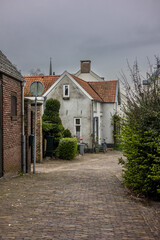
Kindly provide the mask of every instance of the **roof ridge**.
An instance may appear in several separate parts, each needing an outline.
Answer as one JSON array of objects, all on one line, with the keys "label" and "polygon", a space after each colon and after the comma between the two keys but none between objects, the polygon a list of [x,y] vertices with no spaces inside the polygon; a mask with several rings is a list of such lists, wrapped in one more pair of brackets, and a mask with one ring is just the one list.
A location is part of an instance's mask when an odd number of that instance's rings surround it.
[{"label": "roof ridge", "polygon": [[32,78],[41,77],[57,77],[62,76],[60,74],[58,75],[42,75],[28,76],[23,76],[26,77]]},{"label": "roof ridge", "polygon": [[18,80],[23,82],[24,80],[24,78],[21,73],[17,68],[8,58],[0,49],[0,71],[5,74],[10,76]]},{"label": "roof ridge", "polygon": [[101,81],[87,81],[90,83],[99,83],[110,82],[119,81],[117,80],[103,80]]}]

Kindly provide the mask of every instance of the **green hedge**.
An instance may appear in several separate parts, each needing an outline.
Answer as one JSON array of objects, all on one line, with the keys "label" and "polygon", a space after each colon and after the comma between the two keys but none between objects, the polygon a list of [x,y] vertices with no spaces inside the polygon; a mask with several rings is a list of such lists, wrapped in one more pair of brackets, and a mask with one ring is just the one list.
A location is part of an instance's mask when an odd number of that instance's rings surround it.
[{"label": "green hedge", "polygon": [[74,159],[76,157],[77,149],[77,139],[73,138],[62,138],[59,143],[58,149],[59,151],[59,158],[63,159],[68,160]]}]

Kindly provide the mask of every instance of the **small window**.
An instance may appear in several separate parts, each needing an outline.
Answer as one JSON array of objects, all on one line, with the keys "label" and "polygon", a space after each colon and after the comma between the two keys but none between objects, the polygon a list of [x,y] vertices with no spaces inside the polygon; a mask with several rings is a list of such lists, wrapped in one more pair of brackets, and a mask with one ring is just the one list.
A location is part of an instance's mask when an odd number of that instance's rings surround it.
[{"label": "small window", "polygon": [[12,95],[11,98],[11,114],[12,120],[17,120],[17,97],[14,95]]},{"label": "small window", "polygon": [[65,98],[69,98],[69,85],[63,85],[63,97]]},{"label": "small window", "polygon": [[75,118],[74,121],[75,131],[75,135],[78,140],[81,138],[81,130],[82,132],[81,123],[81,118]]},{"label": "small window", "polygon": [[76,125],[80,125],[80,119],[76,119]]},{"label": "small window", "polygon": [[76,136],[79,140],[80,138],[80,126],[76,126]]}]

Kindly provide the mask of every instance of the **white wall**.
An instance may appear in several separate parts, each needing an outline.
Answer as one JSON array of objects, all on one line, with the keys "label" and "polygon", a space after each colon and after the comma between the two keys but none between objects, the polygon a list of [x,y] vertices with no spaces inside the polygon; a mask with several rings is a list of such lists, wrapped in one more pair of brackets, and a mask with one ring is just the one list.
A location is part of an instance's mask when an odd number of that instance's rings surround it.
[{"label": "white wall", "polygon": [[[69,129],[74,137],[75,133],[74,124],[74,118],[81,118],[82,123],[81,127],[82,131],[81,137],[83,138],[83,141],[88,143],[90,148],[92,145],[92,140],[91,136],[92,126],[92,118],[91,120],[92,114],[92,105],[91,101],[67,76],[64,76],[64,77],[49,94],[48,93],[47,99],[53,98],[59,100],[61,105],[60,110],[60,116],[62,120],[62,123],[64,127]],[[63,85],[69,85],[70,89],[70,96],[69,100],[64,100],[63,97]]]},{"label": "white wall", "polygon": [[117,110],[117,103],[103,103],[103,119],[102,134],[101,133],[102,138],[105,138],[107,143],[113,144],[114,143],[113,134],[112,117]]},{"label": "white wall", "polygon": [[103,112],[101,111],[103,111],[102,104],[101,102],[94,101],[94,112],[93,117],[98,117],[99,121],[98,120],[99,126],[98,125],[99,130],[98,135],[99,136],[98,141],[100,145],[102,142],[102,128],[103,124],[102,117]]},{"label": "white wall", "polygon": [[79,72],[74,75],[78,77],[79,77],[79,78],[84,80],[85,81],[89,82],[90,81],[103,81],[103,79],[93,72],[92,71],[89,73],[81,73],[79,70]]}]

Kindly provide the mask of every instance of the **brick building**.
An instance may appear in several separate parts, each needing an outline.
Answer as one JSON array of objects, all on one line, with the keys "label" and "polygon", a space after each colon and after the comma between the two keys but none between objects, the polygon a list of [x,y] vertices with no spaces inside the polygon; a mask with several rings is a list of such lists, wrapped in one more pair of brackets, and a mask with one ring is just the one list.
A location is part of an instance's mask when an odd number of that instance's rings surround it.
[{"label": "brick building", "polygon": [[23,119],[24,115],[23,98],[23,92],[25,80],[20,73],[0,50],[0,177],[6,174],[21,171],[23,168],[23,163],[25,158],[23,153],[23,149],[25,149],[23,142],[24,130]]}]

